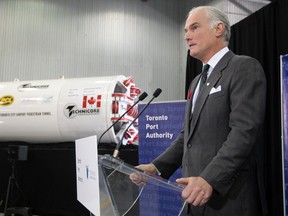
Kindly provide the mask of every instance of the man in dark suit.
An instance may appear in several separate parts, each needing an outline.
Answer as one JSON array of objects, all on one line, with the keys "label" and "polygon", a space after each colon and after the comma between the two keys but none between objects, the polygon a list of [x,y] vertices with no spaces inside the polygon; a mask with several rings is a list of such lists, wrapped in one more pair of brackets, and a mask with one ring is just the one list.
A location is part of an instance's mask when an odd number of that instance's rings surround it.
[{"label": "man in dark suit", "polygon": [[185,116],[184,129],[172,144],[150,164],[139,165],[138,168],[154,174],[158,173],[165,178],[169,178],[178,167],[182,167],[183,178],[177,179],[178,183],[186,185],[182,193],[182,197],[188,204],[186,208],[186,215],[200,216],[259,216],[265,215],[265,198],[263,184],[261,161],[261,156],[258,150],[261,146],[260,141],[265,112],[266,86],[266,79],[262,68],[258,61],[248,56],[238,56],[228,49],[230,34],[230,25],[226,15],[214,7],[196,7],[190,11],[185,26],[185,37],[192,57],[200,60],[208,71],[204,72],[196,77],[192,82],[189,89]]}]

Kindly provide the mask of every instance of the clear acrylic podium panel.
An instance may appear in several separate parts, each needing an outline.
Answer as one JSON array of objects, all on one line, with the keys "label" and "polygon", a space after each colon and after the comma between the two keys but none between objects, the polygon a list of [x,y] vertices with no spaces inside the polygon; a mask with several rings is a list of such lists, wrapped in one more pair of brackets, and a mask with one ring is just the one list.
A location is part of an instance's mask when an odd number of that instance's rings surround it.
[{"label": "clear acrylic podium panel", "polygon": [[[181,215],[182,207],[182,202],[181,193],[183,189],[181,186],[158,177],[149,175],[118,159],[107,155],[98,156],[99,177],[100,199],[100,208],[101,216],[139,216],[155,216],[159,215],[174,216]],[[132,182],[130,178],[130,174],[135,174],[145,180],[145,184],[139,185]]]}]

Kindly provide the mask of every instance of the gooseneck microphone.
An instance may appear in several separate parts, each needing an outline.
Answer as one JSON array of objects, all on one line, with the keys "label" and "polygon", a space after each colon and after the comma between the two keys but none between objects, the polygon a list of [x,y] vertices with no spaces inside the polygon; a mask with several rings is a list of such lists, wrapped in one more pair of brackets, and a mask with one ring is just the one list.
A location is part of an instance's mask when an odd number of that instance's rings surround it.
[{"label": "gooseneck microphone", "polygon": [[150,104],[153,100],[161,94],[162,90],[159,88],[158,88],[154,91],[153,96],[150,100],[142,109],[139,113],[128,126],[125,130],[120,140],[116,146],[116,147],[113,153],[113,157],[117,158],[119,154],[119,150],[122,144],[123,140],[125,136],[125,134],[131,126],[140,116]]},{"label": "gooseneck microphone", "polygon": [[145,92],[143,92],[138,98],[138,100],[118,118],[111,126],[102,133],[98,141],[98,146],[103,136],[114,126],[130,111],[135,106],[141,101],[142,101],[149,95]]}]

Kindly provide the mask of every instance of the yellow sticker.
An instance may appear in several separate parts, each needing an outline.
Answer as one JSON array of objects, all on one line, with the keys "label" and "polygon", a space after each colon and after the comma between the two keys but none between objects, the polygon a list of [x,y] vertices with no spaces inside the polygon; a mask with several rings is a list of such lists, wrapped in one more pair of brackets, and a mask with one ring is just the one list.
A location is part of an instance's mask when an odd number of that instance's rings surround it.
[{"label": "yellow sticker", "polygon": [[7,95],[0,98],[0,106],[7,106],[13,103],[14,101],[14,97],[9,95]]}]

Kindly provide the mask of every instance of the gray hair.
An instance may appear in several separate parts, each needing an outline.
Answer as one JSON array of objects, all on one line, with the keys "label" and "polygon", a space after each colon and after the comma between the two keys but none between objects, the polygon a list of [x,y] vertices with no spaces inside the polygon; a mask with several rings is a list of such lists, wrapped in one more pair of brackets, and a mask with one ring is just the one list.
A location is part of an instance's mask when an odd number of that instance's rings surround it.
[{"label": "gray hair", "polygon": [[206,13],[207,17],[211,22],[211,27],[216,27],[219,23],[223,23],[224,25],[224,31],[223,38],[229,45],[229,42],[231,34],[231,30],[230,23],[226,14],[217,8],[216,7],[208,6],[199,6],[201,7],[196,7],[191,9],[188,15],[189,16],[196,11],[201,10],[199,9],[204,9]]}]

